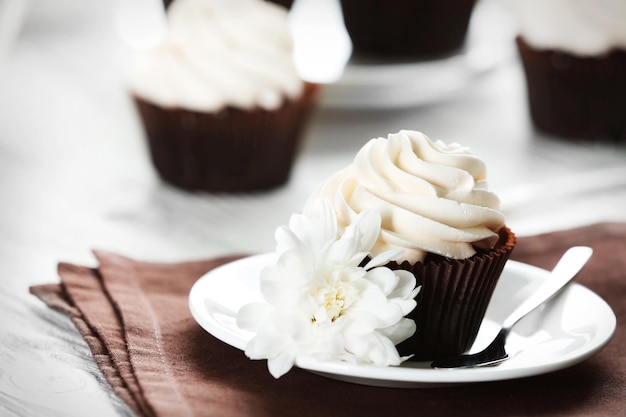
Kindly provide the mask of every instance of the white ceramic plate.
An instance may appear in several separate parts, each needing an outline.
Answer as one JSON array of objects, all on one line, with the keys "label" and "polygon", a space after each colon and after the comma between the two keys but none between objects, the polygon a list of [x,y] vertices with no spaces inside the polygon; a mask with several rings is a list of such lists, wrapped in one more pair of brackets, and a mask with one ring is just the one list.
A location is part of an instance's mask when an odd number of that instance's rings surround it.
[{"label": "white ceramic plate", "polygon": [[[509,336],[506,348],[511,358],[498,366],[483,368],[448,370],[431,370],[429,362],[406,362],[398,367],[382,367],[323,361],[307,358],[299,358],[296,363],[298,367],[330,378],[367,385],[393,387],[428,387],[512,379],[542,374],[571,366],[590,357],[606,345],[615,331],[616,319],[612,310],[599,296],[581,285],[574,283],[549,303],[534,312],[518,323]],[[192,315],[203,328],[215,337],[232,346],[242,350],[253,334],[237,327],[235,317],[236,313],[243,304],[261,299],[259,291],[259,275],[262,268],[274,262],[276,258],[275,254],[263,254],[242,259],[216,268],[199,279],[190,291],[189,304]],[[545,270],[515,261],[509,261],[498,284],[472,351],[480,350],[495,336],[503,319],[538,287],[548,274]]]},{"label": "white ceramic plate", "polygon": [[[474,9],[464,47],[452,55],[441,58],[412,62],[366,61],[348,57],[347,63],[337,58],[337,65],[343,66],[343,70],[334,70],[341,74],[338,79],[325,85],[321,99],[322,106],[335,108],[370,109],[389,109],[423,105],[443,100],[471,85],[481,77],[515,56],[511,16],[496,5],[478,3]],[[326,44],[322,53],[317,53],[312,47],[306,56],[310,62],[309,66],[330,60],[334,55],[342,55],[334,50],[343,47],[340,36],[336,35],[333,41]],[[309,14],[305,14],[302,19],[311,19]],[[328,31],[327,24],[323,24],[324,31]],[[319,36],[315,39],[319,42]]]}]

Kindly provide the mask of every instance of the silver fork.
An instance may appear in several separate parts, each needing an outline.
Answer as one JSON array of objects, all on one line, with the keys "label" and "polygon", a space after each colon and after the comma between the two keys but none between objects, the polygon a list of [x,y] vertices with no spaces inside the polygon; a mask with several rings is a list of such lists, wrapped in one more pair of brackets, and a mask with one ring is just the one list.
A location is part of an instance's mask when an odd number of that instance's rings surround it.
[{"label": "silver fork", "polygon": [[514,325],[518,323],[521,319],[541,305],[551,299],[563,289],[578,273],[588,261],[593,252],[591,248],[583,246],[578,246],[568,249],[551,272],[546,280],[532,296],[527,299],[505,319],[499,332],[493,341],[483,350],[477,353],[446,357],[433,361],[430,366],[437,369],[466,368],[497,365],[509,358],[505,348],[506,339]]}]

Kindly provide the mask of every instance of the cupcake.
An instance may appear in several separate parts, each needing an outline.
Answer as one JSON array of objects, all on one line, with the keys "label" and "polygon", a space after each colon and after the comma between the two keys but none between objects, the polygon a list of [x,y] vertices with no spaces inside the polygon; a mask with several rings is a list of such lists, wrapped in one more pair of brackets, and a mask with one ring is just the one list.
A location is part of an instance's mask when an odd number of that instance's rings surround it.
[{"label": "cupcake", "polygon": [[293,7],[294,0],[265,0],[279,5],[280,5],[288,9],[291,9],[292,5]]},{"label": "cupcake", "polygon": [[341,7],[346,29],[352,41],[354,55],[388,58],[430,58],[451,53],[461,48],[464,43],[475,0],[341,0]]},{"label": "cupcake", "polygon": [[534,125],[540,130],[550,134],[568,138],[576,138],[625,140],[626,135],[626,3],[621,0],[602,0],[593,2],[556,0],[527,0],[516,4],[515,11],[519,19],[519,35],[516,40],[525,75],[530,113]]},{"label": "cupcake", "polygon": [[284,184],[288,179],[298,148],[302,130],[315,99],[318,86],[304,82],[298,75],[292,60],[292,45],[285,8],[262,0],[177,0],[168,7],[168,28],[163,40],[139,59],[133,73],[130,89],[145,128],[153,164],[162,180],[184,189],[220,192],[264,190]]},{"label": "cupcake", "polygon": [[[288,9],[289,9],[293,6],[294,0],[264,0],[266,1],[280,5]],[[170,6],[169,5],[175,0],[163,0],[163,4],[166,9]]]},{"label": "cupcake", "polygon": [[384,138],[371,139],[357,154],[352,165],[334,175],[314,193],[311,201],[320,198],[330,200],[337,216],[340,234],[365,210],[373,209],[381,215],[381,228],[378,238],[367,259],[371,259],[389,250],[396,250],[398,254],[386,267],[411,271],[421,289],[416,298],[417,307],[407,316],[415,321],[417,332],[397,346],[402,355],[413,355],[413,360],[430,360],[467,351],[474,342],[496,284],[516,241],[515,236],[505,225],[498,198],[487,189],[485,164],[466,148],[459,145],[432,141],[422,133],[414,131],[401,131]]}]

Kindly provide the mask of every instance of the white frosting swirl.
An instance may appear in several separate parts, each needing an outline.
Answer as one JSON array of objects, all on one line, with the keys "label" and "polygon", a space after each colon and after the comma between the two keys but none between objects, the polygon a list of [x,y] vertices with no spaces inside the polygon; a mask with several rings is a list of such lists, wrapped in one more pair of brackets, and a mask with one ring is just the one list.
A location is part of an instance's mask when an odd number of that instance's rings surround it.
[{"label": "white frosting swirl", "polygon": [[397,261],[407,260],[412,263],[423,260],[427,253],[433,253],[456,259],[462,259],[472,256],[476,251],[474,247],[491,248],[498,238],[497,232],[504,224],[504,216],[499,210],[499,199],[487,189],[485,164],[466,148],[456,144],[446,145],[440,141],[434,142],[420,132],[403,130],[386,138],[371,139],[358,153],[352,165],[334,175],[316,191],[309,201],[313,201],[317,198],[327,198],[333,203],[341,230],[347,227],[359,213],[367,209],[376,209],[382,216],[382,229],[371,255],[375,256],[385,250],[401,248],[403,252]]},{"label": "white frosting swirl", "polygon": [[626,49],[626,1],[622,0],[524,0],[515,2],[514,7],[519,21],[520,33],[527,43],[538,49],[553,49],[560,50],[581,56],[602,55],[614,49]]},{"label": "white frosting swirl", "polygon": [[257,0],[176,0],[168,9],[168,29],[163,41],[138,61],[131,83],[132,92],[163,107],[178,107],[200,111],[218,111],[227,106],[249,109],[259,107],[270,110],[279,107],[285,99],[300,96],[304,83],[299,77],[292,59],[293,45],[288,25],[286,9],[269,2]]}]

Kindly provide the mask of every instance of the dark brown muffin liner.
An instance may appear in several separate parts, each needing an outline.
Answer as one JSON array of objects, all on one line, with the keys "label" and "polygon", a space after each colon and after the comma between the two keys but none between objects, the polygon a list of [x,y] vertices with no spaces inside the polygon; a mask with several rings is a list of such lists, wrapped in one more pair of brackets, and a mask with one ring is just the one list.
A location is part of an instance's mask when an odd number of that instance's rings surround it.
[{"label": "dark brown muffin liner", "polygon": [[450,53],[460,48],[464,43],[475,0],[340,0],[346,29],[352,41],[354,54],[361,56],[421,58],[434,57]]},{"label": "dark brown muffin liner", "polygon": [[[293,7],[294,0],[264,0],[266,1],[280,5],[284,7],[289,10]],[[165,9],[167,9],[174,0],[163,0],[163,4]]]},{"label": "dark brown muffin liner", "polygon": [[295,0],[264,0],[266,1],[280,5],[284,7],[289,10],[292,8],[294,1]]},{"label": "dark brown muffin liner", "polygon": [[474,255],[464,260],[456,260],[433,255],[421,262],[411,265],[407,262],[399,265],[395,264],[387,265],[392,268],[409,270],[416,276],[417,284],[423,287],[416,298],[417,306],[408,316],[416,322],[417,332],[410,338],[398,345],[399,352],[403,355],[413,355],[411,360],[431,360],[451,355],[460,354],[469,350],[474,342],[497,283],[505,265],[516,243],[515,235],[508,228],[504,227],[499,232],[500,239],[494,249]]},{"label": "dark brown muffin liner", "polygon": [[263,190],[280,186],[288,180],[295,157],[299,148],[301,134],[316,97],[319,86],[307,83],[303,95],[299,100],[286,102],[283,106],[275,110],[254,109],[250,110],[227,108],[219,113],[206,113],[176,108],[164,108],[134,95],[134,99],[144,124],[152,161],[160,177],[168,183],[184,189],[217,192],[234,192]]},{"label": "dark brown muffin liner", "polygon": [[537,128],[547,133],[564,137],[594,139],[605,138],[623,141],[626,137],[626,50],[617,50],[603,56],[593,57],[580,57],[559,51],[534,49],[519,36],[516,40],[524,70],[527,88],[529,109],[533,122]]}]

